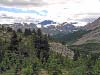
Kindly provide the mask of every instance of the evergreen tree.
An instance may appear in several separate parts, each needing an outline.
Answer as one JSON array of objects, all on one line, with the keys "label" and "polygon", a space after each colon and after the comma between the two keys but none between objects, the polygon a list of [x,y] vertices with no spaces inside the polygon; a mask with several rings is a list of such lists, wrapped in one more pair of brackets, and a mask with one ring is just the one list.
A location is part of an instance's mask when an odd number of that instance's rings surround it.
[{"label": "evergreen tree", "polygon": [[42,50],[43,48],[42,53],[43,51],[42,58],[42,62],[47,62],[47,61],[49,57],[49,48],[48,39],[46,38],[48,38],[46,34],[43,39],[43,41],[42,46],[43,44]]},{"label": "evergreen tree", "polygon": [[18,30],[17,28],[17,32],[22,33],[22,30],[19,28]]},{"label": "evergreen tree", "polygon": [[42,32],[40,28],[37,30],[37,34],[39,38],[42,38],[43,34],[42,36]]},{"label": "evergreen tree", "polygon": [[34,41],[34,45],[36,50],[36,56],[40,59],[42,63],[47,62],[47,61],[49,57],[49,46],[48,42],[47,35],[44,36],[39,28],[37,31],[37,34]]},{"label": "evergreen tree", "polygon": [[16,32],[14,30],[11,38],[10,47],[8,48],[12,51],[18,51],[18,47],[19,43]]},{"label": "evergreen tree", "polygon": [[4,54],[4,51],[2,49],[2,45],[3,47],[2,42],[0,38],[0,64],[2,62]]},{"label": "evergreen tree", "polygon": [[15,70],[15,75],[22,75],[22,67],[21,69],[20,65],[17,65],[16,69]]},{"label": "evergreen tree", "polygon": [[24,36],[28,36],[33,34],[32,33],[30,29],[25,29],[24,34]]},{"label": "evergreen tree", "polygon": [[37,63],[33,63],[32,68],[32,74],[30,75],[38,75],[37,68]]},{"label": "evergreen tree", "polygon": [[73,59],[74,61],[78,60],[78,59],[80,56],[79,50],[74,50],[74,55]]},{"label": "evergreen tree", "polygon": [[36,34],[36,30],[34,28],[32,31],[33,34]]},{"label": "evergreen tree", "polygon": [[62,75],[62,73],[60,69],[59,70],[57,66],[54,66],[53,69],[52,75]]},{"label": "evergreen tree", "polygon": [[91,59],[93,63],[91,64],[95,65],[95,64],[98,59],[100,55],[100,53],[95,53],[91,54]]},{"label": "evergreen tree", "polygon": [[13,28],[8,27],[7,26],[7,31],[10,32],[14,31],[11,29]]}]

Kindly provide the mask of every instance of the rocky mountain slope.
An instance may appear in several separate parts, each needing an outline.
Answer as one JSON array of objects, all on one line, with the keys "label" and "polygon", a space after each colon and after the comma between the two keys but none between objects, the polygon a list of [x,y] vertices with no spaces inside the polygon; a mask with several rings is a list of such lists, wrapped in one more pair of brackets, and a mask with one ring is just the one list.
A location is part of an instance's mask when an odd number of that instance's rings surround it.
[{"label": "rocky mountain slope", "polygon": [[50,43],[50,48],[51,50],[61,54],[61,55],[66,56],[72,59],[73,59],[74,53],[73,51],[69,49],[66,45],[63,45],[59,43],[57,43],[53,42],[55,43]]},{"label": "rocky mountain slope", "polygon": [[88,31],[90,31],[84,35],[79,39],[78,40],[78,41],[74,43],[74,45],[78,45],[86,43],[100,43],[100,18],[98,18],[98,19],[91,23],[87,25],[82,29],[84,29]]},{"label": "rocky mountain slope", "polygon": [[100,27],[100,18],[98,18],[98,19],[91,23],[90,23],[83,27],[83,29],[89,30],[93,30],[99,27]]},{"label": "rocky mountain slope", "polygon": [[70,23],[65,22],[60,24],[59,24],[55,26],[56,25],[52,25],[52,24],[46,27],[43,27],[41,28],[44,33],[47,33],[51,35],[55,35],[59,33],[62,33],[60,34],[65,33],[66,34],[67,33],[74,32],[72,31],[76,31],[80,28],[78,28],[72,24]]},{"label": "rocky mountain slope", "polygon": [[78,28],[71,23],[63,22],[65,23],[58,24],[54,24],[57,23],[50,20],[44,20],[46,21],[42,21],[40,24],[30,23],[31,24],[25,23],[21,23],[7,24],[1,24],[0,26],[10,27],[14,29],[13,30],[17,31],[18,29],[22,29],[23,33],[24,32],[26,28],[31,30],[36,29],[37,29],[39,25],[40,27],[44,34],[45,33],[50,35],[54,35],[60,33],[67,33],[72,32],[78,29]]}]

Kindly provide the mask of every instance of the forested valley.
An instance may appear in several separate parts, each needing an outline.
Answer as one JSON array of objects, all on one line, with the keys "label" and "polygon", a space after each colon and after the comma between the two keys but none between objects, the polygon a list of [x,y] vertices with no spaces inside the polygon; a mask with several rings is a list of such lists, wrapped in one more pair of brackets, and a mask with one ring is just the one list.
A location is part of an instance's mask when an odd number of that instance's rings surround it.
[{"label": "forested valley", "polygon": [[[91,43],[79,45],[71,45],[71,44],[67,46],[66,44],[66,40],[65,40],[61,42],[60,41],[62,38],[57,39],[57,40],[51,37],[50,35],[42,33],[41,29],[33,29],[32,31],[29,29],[25,29],[24,33],[21,29],[19,29],[16,31],[15,32],[12,28],[8,27],[1,26],[0,31],[0,75],[100,75],[100,44],[98,43]],[[77,38],[75,35],[75,39],[70,37],[75,34],[70,34],[67,42],[75,40]],[[80,38],[80,36],[85,33],[80,32],[76,32],[79,36]],[[65,48],[64,50],[66,50],[63,53],[62,49]],[[59,45],[59,49],[58,47]]]}]

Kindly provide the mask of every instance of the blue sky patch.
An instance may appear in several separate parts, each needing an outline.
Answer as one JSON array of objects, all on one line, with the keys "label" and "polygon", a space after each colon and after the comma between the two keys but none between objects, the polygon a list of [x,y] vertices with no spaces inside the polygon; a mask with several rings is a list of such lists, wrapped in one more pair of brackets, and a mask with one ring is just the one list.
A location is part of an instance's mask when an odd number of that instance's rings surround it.
[{"label": "blue sky patch", "polygon": [[[16,8],[12,8],[0,7],[0,11],[6,11],[16,13],[29,13],[33,14],[31,13],[35,14],[34,13],[38,15],[43,15],[38,12],[34,10],[24,10]],[[46,12],[45,10],[44,12]]]}]

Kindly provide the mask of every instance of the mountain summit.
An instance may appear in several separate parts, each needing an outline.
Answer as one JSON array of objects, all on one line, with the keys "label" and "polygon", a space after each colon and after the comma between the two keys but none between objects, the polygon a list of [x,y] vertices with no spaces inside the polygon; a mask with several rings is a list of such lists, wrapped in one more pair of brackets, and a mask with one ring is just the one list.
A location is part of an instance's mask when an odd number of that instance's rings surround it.
[{"label": "mountain summit", "polygon": [[51,20],[45,20],[41,22],[38,24],[45,25],[51,24],[55,24],[57,23]]}]

